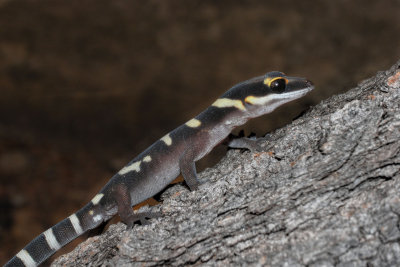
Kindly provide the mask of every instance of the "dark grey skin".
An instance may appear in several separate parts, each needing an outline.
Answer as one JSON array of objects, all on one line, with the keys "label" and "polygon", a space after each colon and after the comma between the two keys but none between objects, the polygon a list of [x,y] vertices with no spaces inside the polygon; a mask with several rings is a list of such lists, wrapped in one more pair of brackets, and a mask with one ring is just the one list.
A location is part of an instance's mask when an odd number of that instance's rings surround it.
[{"label": "dark grey skin", "polygon": [[[4,266],[36,266],[46,260],[60,248],[83,233],[98,226],[118,213],[121,219],[128,227],[132,227],[135,221],[139,221],[143,224],[149,223],[145,218],[152,218],[158,215],[154,213],[134,213],[132,207],[160,192],[181,173],[190,190],[196,190],[201,183],[197,177],[195,162],[203,157],[226,138],[235,127],[242,125],[252,118],[260,116],[271,112],[279,106],[303,96],[313,89],[312,83],[303,78],[288,77],[280,72],[270,72],[263,76],[257,77],[238,84],[230,89],[208,108],[193,119],[177,128],[156,142],[136,157],[115,175],[111,179],[97,195],[87,205],[77,212],[41,234],[32,241]],[[243,148],[254,148],[254,143],[248,139],[241,139],[231,142],[231,146]]]}]

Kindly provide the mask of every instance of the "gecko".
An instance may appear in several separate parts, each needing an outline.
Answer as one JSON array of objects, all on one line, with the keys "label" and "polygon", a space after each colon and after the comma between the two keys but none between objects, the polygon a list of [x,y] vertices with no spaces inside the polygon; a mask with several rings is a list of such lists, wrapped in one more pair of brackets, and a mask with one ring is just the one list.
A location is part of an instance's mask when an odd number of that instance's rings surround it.
[{"label": "gecko", "polygon": [[[82,208],[42,233],[34,239],[5,264],[6,267],[17,266],[31,267],[40,265],[63,246],[84,233],[99,226],[118,214],[122,222],[126,224],[129,230],[138,220],[142,224],[147,224],[149,219],[160,216],[154,212],[143,212],[135,213],[132,207],[157,194],[181,174],[190,190],[196,190],[202,182],[198,179],[195,162],[202,158],[228,137],[233,129],[246,123],[249,119],[270,113],[283,104],[302,97],[315,88],[309,79],[286,76],[283,72],[273,71],[237,84],[223,94],[205,110],[198,115],[162,137],[141,153],[115,174],[103,188]],[[242,142],[236,140],[227,146],[239,148],[246,148],[252,140],[242,138]]]}]

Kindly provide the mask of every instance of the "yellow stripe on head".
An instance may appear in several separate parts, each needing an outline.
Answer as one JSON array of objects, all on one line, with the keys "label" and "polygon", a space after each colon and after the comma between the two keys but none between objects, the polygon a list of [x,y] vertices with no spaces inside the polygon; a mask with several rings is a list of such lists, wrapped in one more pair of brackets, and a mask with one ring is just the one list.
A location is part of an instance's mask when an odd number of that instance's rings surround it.
[{"label": "yellow stripe on head", "polygon": [[265,78],[263,82],[264,82],[264,84],[268,86],[269,87],[270,87],[273,81],[280,79],[284,79],[286,84],[288,84],[288,79],[284,77],[278,77],[270,78],[272,77],[269,77]]}]

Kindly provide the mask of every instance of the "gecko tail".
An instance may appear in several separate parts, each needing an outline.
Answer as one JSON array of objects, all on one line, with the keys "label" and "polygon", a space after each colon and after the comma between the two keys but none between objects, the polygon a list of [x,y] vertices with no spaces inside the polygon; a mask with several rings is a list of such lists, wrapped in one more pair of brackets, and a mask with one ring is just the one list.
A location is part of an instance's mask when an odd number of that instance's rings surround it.
[{"label": "gecko tail", "polygon": [[82,209],[61,221],[52,227],[40,234],[10,260],[5,265],[5,267],[36,267],[45,261],[61,248],[84,233],[91,229],[95,228],[102,223],[104,219],[101,214],[94,214],[93,204],[90,202]]}]

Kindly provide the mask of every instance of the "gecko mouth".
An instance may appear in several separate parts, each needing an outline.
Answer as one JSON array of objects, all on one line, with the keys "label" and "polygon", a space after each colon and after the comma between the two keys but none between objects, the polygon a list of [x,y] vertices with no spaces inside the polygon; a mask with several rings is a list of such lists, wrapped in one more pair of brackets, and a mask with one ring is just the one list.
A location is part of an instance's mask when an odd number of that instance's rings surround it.
[{"label": "gecko mouth", "polygon": [[271,94],[266,96],[260,97],[253,96],[249,96],[245,98],[245,102],[246,104],[257,105],[266,105],[266,104],[281,100],[293,100],[301,97],[305,95],[310,91],[314,89],[314,86],[310,85],[311,86],[298,90],[284,93],[280,94]]},{"label": "gecko mouth", "polygon": [[287,98],[295,99],[301,97],[305,95],[309,92],[314,89],[314,86],[310,86],[303,89],[290,92],[282,94],[276,95],[276,99],[289,99]]}]

